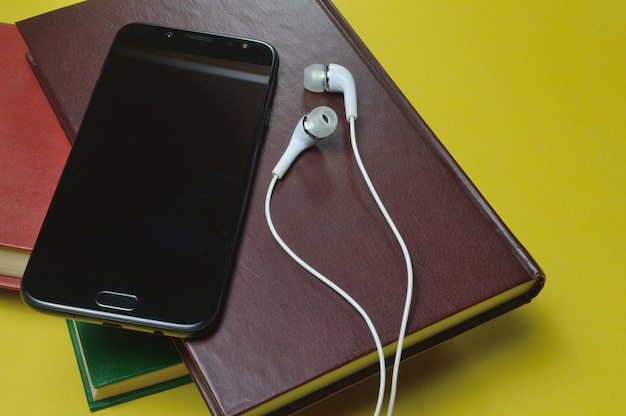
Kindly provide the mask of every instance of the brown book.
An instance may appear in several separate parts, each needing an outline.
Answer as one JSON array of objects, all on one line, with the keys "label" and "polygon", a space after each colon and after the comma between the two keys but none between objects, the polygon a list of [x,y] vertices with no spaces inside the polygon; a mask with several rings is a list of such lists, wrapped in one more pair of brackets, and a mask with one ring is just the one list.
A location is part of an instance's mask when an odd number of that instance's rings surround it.
[{"label": "brown book", "polygon": [[69,151],[70,146],[50,106],[24,56],[27,48],[17,28],[11,24],[0,24],[0,66],[3,78],[0,87],[0,273],[0,288],[19,290],[23,273]]},{"label": "brown book", "polygon": [[527,302],[539,292],[545,279],[541,270],[492,209],[329,1],[299,0],[287,3],[270,0],[218,2],[166,0],[89,0],[83,3],[17,23],[32,53],[51,100],[72,138],[76,132],[106,51],[116,31],[127,22],[143,21],[264,39],[276,47],[281,57],[277,92],[230,289],[219,326],[214,332],[200,339],[177,341],[180,350],[213,415],[288,413],[378,371],[375,345],[365,324],[352,307],[292,261],[273,240],[264,218],[264,201],[273,168],[283,152],[300,117],[318,105],[330,105],[340,116],[340,126],[330,138],[302,155],[276,187],[271,210],[278,231],[295,252],[353,296],[370,315],[390,356],[399,330],[406,284],[403,255],[363,182],[351,151],[341,95],[309,93],[303,89],[303,70],[308,64],[332,62],[347,66],[356,80],[359,109],[356,131],[361,153],[372,179],[408,245],[415,269],[415,290],[406,343],[405,358]]}]

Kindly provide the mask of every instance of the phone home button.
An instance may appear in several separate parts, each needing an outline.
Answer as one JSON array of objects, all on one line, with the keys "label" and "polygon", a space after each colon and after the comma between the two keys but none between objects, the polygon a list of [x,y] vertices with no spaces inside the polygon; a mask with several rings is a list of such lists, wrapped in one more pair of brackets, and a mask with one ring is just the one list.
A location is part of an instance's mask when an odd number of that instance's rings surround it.
[{"label": "phone home button", "polygon": [[113,292],[109,291],[102,291],[97,294],[96,299],[97,304],[102,307],[126,311],[132,311],[136,307],[137,303],[137,297],[134,295],[122,293]]}]

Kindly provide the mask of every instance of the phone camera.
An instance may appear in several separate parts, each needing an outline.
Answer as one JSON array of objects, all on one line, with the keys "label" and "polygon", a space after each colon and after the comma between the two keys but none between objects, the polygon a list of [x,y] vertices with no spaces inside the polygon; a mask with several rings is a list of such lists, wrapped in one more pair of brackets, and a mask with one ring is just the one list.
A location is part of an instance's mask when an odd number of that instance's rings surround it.
[{"label": "phone camera", "polygon": [[167,37],[165,38],[171,39],[173,36],[173,32],[169,31],[167,32],[166,32],[165,36]]}]

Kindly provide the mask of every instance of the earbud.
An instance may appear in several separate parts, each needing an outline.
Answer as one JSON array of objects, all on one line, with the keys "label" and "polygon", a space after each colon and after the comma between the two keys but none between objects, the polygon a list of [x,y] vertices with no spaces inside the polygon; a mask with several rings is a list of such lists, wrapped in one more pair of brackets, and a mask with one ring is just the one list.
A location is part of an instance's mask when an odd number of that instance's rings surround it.
[{"label": "earbud", "polygon": [[334,132],[338,123],[338,117],[334,110],[325,106],[320,106],[301,118],[293,133],[289,144],[285,152],[272,172],[278,179],[282,178],[292,163],[301,152],[314,145],[330,135]]},{"label": "earbud", "polygon": [[308,66],[304,70],[304,85],[307,90],[314,92],[338,92],[343,93],[346,114],[346,118],[349,122],[351,118],[357,119],[357,104],[355,83],[352,74],[344,67],[337,64],[313,64]]}]

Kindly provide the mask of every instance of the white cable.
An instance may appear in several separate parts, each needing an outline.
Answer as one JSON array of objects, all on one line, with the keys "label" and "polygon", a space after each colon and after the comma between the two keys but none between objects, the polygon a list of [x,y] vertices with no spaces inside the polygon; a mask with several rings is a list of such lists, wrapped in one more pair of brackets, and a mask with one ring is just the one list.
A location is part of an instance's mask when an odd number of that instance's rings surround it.
[{"label": "white cable", "polygon": [[350,117],[350,129],[352,148],[358,165],[364,179],[381,212],[385,218],[400,246],[405,259],[407,274],[407,288],[404,308],[398,340],[395,356],[392,377],[392,383],[387,415],[392,416],[395,401],[400,363],[409,315],[412,297],[413,287],[413,270],[410,255],[407,247],[402,237],[383,204],[370,179],[364,166],[357,146],[355,128],[355,117]]},{"label": "white cable", "polygon": [[379,416],[381,409],[385,391],[385,381],[386,377],[385,358],[381,342],[377,331],[368,315],[358,302],[357,302],[347,293],[333,282],[309,265],[296,254],[291,249],[282,239],[275,228],[272,220],[270,207],[272,194],[278,178],[274,174],[267,193],[265,204],[265,212],[267,222],[272,234],[276,240],[289,256],[301,266],[341,296],[360,313],[367,324],[374,339],[378,353],[380,372],[380,379],[377,403],[374,415]]}]

